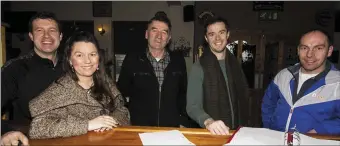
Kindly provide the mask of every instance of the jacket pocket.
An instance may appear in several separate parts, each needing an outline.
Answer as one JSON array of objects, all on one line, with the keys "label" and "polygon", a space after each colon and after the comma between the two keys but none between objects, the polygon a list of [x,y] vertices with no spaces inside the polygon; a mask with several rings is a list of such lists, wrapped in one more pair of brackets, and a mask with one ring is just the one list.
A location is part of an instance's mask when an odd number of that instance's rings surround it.
[{"label": "jacket pocket", "polygon": [[[140,94],[141,94],[148,91],[150,87],[149,88],[150,84],[150,81],[153,81],[153,77],[154,78],[152,74],[148,72],[137,72],[133,74],[134,78],[133,81],[134,92],[136,92]],[[140,93],[141,92],[143,93]]]},{"label": "jacket pocket", "polygon": [[180,71],[174,71],[173,73],[172,71],[172,76],[181,76],[183,73]]},{"label": "jacket pocket", "polygon": [[151,76],[151,74],[147,72],[136,72],[138,73],[134,73],[135,78],[137,76]]}]

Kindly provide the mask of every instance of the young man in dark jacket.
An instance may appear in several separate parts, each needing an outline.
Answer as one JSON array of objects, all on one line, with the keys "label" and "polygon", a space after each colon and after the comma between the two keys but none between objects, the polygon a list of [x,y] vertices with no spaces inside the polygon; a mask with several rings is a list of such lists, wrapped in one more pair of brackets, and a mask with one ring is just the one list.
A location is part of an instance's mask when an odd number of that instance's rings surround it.
[{"label": "young man in dark jacket", "polygon": [[2,112],[7,107],[12,106],[11,118],[6,120],[2,120],[1,126],[1,145],[17,145],[20,140],[24,145],[28,145],[27,137],[25,136],[28,132],[31,120],[31,116],[28,107],[29,101],[45,90],[51,83],[62,75],[61,58],[58,57],[57,52],[57,48],[59,47],[62,35],[58,21],[53,13],[47,12],[39,12],[29,20],[29,36],[34,44],[34,50],[27,54],[6,62],[6,63],[1,70],[1,104]]},{"label": "young man in dark jacket", "polygon": [[148,42],[148,47],[145,52],[132,52],[127,54],[123,62],[122,67],[117,85],[124,97],[129,97],[129,103],[128,107],[131,115],[131,124],[141,126],[154,126],[171,127],[188,126],[187,122],[189,119],[185,111],[187,79],[186,66],[183,55],[171,52],[165,49],[171,38],[171,23],[165,14],[161,15],[157,14],[149,21],[145,36]]},{"label": "young man in dark jacket", "polygon": [[206,128],[213,134],[218,135],[225,135],[229,134],[229,129],[235,129],[239,126],[247,126],[249,118],[248,105],[248,85],[244,74],[240,65],[237,60],[226,47],[230,29],[228,23],[222,18],[215,17],[207,20],[205,27],[205,38],[209,46],[204,51],[202,56],[192,67],[189,78],[187,98],[188,98],[187,111],[190,117],[200,124],[201,127]]}]

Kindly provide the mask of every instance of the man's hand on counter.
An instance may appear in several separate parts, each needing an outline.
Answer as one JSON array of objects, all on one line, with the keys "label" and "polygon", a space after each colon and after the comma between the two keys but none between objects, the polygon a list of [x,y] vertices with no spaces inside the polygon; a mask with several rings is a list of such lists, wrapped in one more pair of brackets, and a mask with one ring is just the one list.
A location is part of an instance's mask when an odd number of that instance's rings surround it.
[{"label": "man's hand on counter", "polygon": [[204,124],[206,128],[210,131],[211,134],[216,135],[229,135],[229,127],[226,126],[223,121],[219,120],[216,121],[211,118],[210,118],[206,120],[205,120]]}]

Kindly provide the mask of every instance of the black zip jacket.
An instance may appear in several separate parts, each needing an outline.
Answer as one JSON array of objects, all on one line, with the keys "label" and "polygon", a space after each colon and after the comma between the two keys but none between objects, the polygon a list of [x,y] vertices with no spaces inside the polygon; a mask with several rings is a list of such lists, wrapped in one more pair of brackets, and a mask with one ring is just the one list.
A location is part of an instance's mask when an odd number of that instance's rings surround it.
[{"label": "black zip jacket", "polygon": [[194,123],[188,116],[186,112],[186,100],[187,78],[186,66],[184,58],[180,53],[169,52],[170,58],[170,62],[164,71],[164,79],[161,92],[159,92],[159,84],[153,68],[145,53],[147,52],[140,52],[134,53],[127,54],[123,62],[118,82],[117,84],[118,88],[124,97],[129,97],[129,102],[128,107],[130,112],[132,125],[143,126],[177,127],[181,125],[191,128]]}]

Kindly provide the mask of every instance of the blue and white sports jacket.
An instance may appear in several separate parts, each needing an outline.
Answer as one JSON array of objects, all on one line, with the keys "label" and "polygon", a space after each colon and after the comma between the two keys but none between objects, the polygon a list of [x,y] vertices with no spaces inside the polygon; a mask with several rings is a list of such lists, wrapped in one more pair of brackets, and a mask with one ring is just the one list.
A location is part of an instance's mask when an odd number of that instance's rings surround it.
[{"label": "blue and white sports jacket", "polygon": [[268,87],[263,98],[262,105],[262,115],[263,127],[280,131],[288,131],[296,125],[297,130],[302,133],[306,133],[313,129],[319,134],[325,134],[340,135],[340,71],[335,68],[333,64],[327,62],[325,70],[321,73],[314,77],[305,81],[300,90],[299,94],[296,93],[297,83],[299,75],[300,63],[282,70],[278,73]]}]

